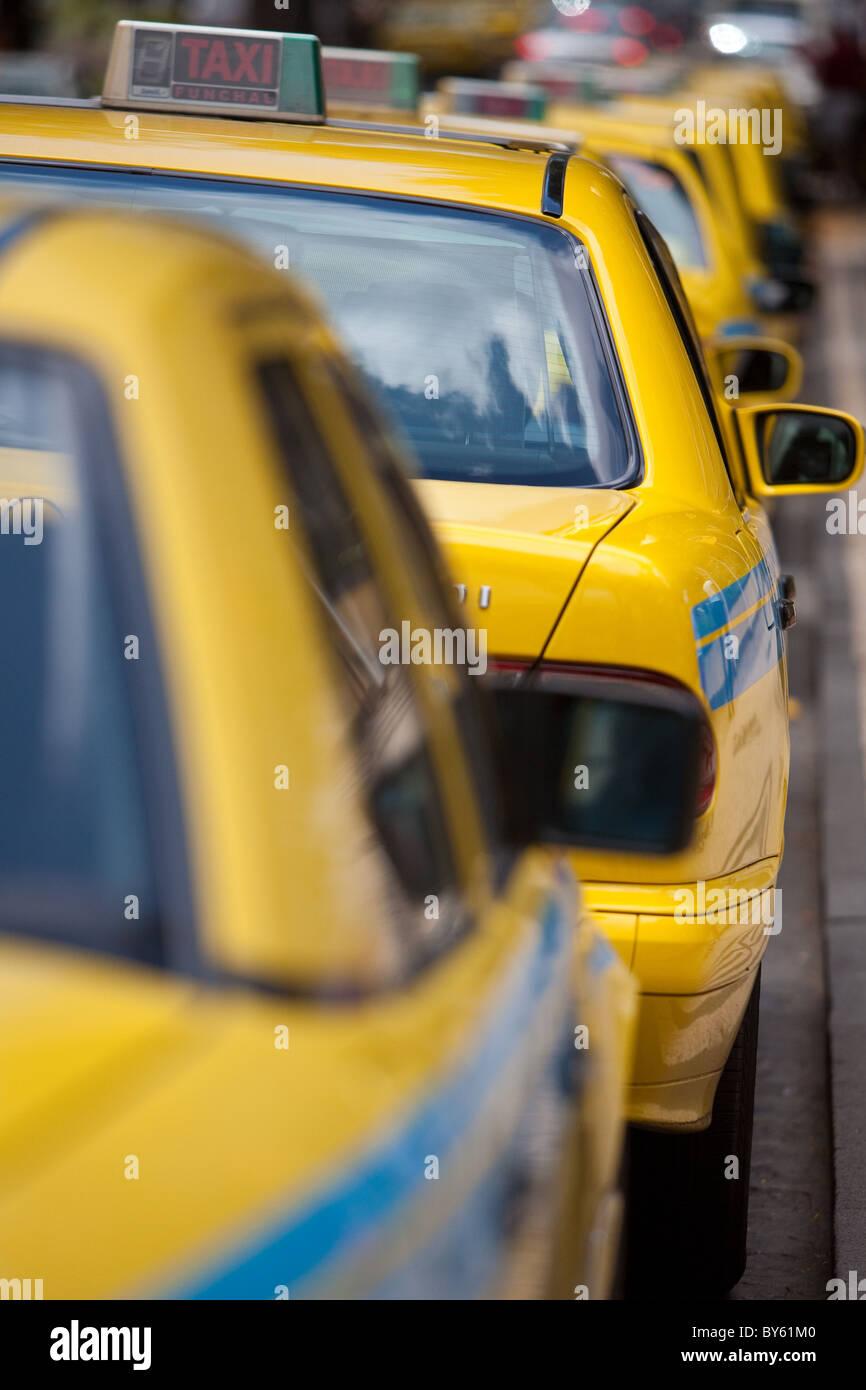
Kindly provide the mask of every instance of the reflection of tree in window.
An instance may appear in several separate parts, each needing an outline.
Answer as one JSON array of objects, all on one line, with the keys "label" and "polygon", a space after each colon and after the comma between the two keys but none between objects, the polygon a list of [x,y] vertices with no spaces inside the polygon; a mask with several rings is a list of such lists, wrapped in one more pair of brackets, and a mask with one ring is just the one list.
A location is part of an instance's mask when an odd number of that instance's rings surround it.
[{"label": "reflection of tree in window", "polygon": [[[288,246],[291,269],[315,285],[327,302],[330,314],[371,386],[391,408],[415,452],[423,474],[431,478],[543,486],[626,486],[636,478],[641,462],[627,414],[625,388],[602,323],[603,311],[590,274],[576,264],[577,243],[563,229],[526,218],[404,200],[284,186],[160,175],[141,176],[57,169],[16,171],[15,181],[73,195],[196,217],[244,239],[272,263],[275,246]],[[425,398],[424,382],[433,375],[439,379],[439,400]]]}]

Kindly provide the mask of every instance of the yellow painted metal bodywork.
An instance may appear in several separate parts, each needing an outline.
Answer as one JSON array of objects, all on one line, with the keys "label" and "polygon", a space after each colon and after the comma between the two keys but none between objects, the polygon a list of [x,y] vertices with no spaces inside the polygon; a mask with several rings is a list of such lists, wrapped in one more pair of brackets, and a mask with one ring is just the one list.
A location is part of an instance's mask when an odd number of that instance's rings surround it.
[{"label": "yellow painted metal bodywork", "polygon": [[[699,101],[706,111],[719,111],[782,110],[782,150],[787,152],[789,138],[796,149],[801,145],[800,127],[793,109],[780,96],[778,87],[745,79],[724,83],[703,82],[698,71],[690,74],[688,85],[672,93],[627,98],[609,109],[631,114],[634,119],[655,119],[673,132],[680,113],[686,110],[697,111]],[[748,141],[732,141],[727,146],[741,204],[748,218],[758,222],[786,210],[785,196],[778,171],[781,155],[764,155],[760,144]],[[720,149],[719,144],[696,142],[693,148]]]},{"label": "yellow painted metal bodywork", "polygon": [[[804,361],[795,348],[781,339],[763,338],[750,335],[738,336],[732,335],[704,341],[704,347],[713,382],[721,398],[730,404],[755,405],[789,401],[795,398],[802,383]],[[741,350],[746,352],[759,351],[774,353],[784,359],[786,366],[785,375],[780,386],[764,391],[746,390],[740,383],[733,369],[736,365],[736,354]],[[736,387],[736,396],[730,389]]]},{"label": "yellow painted metal bodywork", "polygon": [[698,1131],[710,1125],[716,1088],[730,1048],[730,1038],[737,1034],[757,973],[753,970],[729,985],[695,995],[642,995],[636,1054],[638,1059],[630,1089],[630,1107],[643,1126],[670,1131]]},{"label": "yellow painted metal bodywork", "polygon": [[492,146],[415,136],[320,125],[282,124],[91,108],[4,105],[0,157],[7,159],[66,161],[278,181],[427,198],[434,187],[440,199],[483,207],[535,212],[539,208],[545,160],[537,154],[502,150]]},{"label": "yellow painted metal bodywork", "polygon": [[[761,642],[780,640],[773,594],[777,564],[766,517],[745,495],[740,461],[732,455],[729,475],[698,382],[620,182],[590,158],[570,158],[559,227],[582,241],[600,294],[641,450],[641,480],[622,492],[422,482],[419,491],[446,550],[455,582],[466,585],[465,620],[489,630],[491,656],[550,661],[638,669],[672,679],[695,691],[705,705],[718,755],[718,777],[712,803],[698,824],[694,845],[670,863],[601,853],[577,856],[591,906],[603,909],[605,925],[625,964],[664,960],[664,996],[700,999],[707,1056],[691,1045],[695,1078],[713,1073],[719,1056],[717,1028],[733,1021],[715,986],[717,962],[740,937],[695,918],[691,950],[679,954],[684,935],[671,894],[642,909],[640,892],[674,887],[694,891],[697,881],[723,878],[733,887],[750,881],[756,865],[779,866],[788,771],[787,681],[784,655],[735,697],[711,706],[704,683],[705,648],[742,635],[750,624]],[[140,115],[136,139],[125,140],[122,112],[12,108],[0,153],[25,160],[70,160],[272,180],[437,200],[544,220],[540,208],[547,154],[411,135]],[[665,1070],[664,1059],[676,1046],[676,1012],[668,1013],[651,1060],[637,1056],[631,1118],[663,1122],[667,1084],[673,1085],[671,1123],[704,1123],[708,1088],[703,1082],[689,1093],[699,1109],[683,1120],[683,1079]],[[695,636],[693,614],[718,600],[724,613],[718,629]],[[728,601],[733,586],[749,582],[760,586],[748,613]],[[742,951],[743,979],[754,973],[768,938],[763,936]],[[653,1085],[652,1115],[642,1107],[644,1086]],[[480,588],[493,590],[489,607],[479,608]]]},{"label": "yellow painted metal bodywork", "polygon": [[[401,614],[431,622],[430,583],[396,527],[366,448],[330,371],[339,349],[308,300],[249,253],[199,231],[92,209],[58,214],[23,228],[0,258],[0,339],[71,355],[89,369],[105,395],[160,654],[186,834],[196,920],[184,924],[205,965],[201,976],[158,969],[86,950],[0,935],[0,1277],[39,1275],[46,1298],[351,1296],[416,1291],[427,1248],[461,1228],[471,1235],[473,1194],[539,1123],[560,1135],[554,1166],[529,1181],[533,1204],[508,1238],[485,1292],[572,1297],[575,1282],[599,1298],[607,1293],[622,1101],[634,1008],[630,980],[574,897],[573,879],[551,853],[535,848],[517,859],[504,886],[494,884],[476,788],[458,734],[447,674],[413,668],[470,928],[429,966],[405,979],[394,968],[393,911],[353,767],[349,721],[319,606],[305,576],[303,528],[275,529],[275,507],[294,504],[256,384],[255,363],[278,354],[287,360],[328,443],[370,549],[379,584]],[[305,1264],[292,1259],[292,1231],[321,1209],[341,1212],[346,1230]],[[571,1021],[588,1017],[596,1030],[578,1091],[551,1082],[551,1060],[575,1055]],[[462,1130],[437,1182],[423,1179],[437,1140],[437,1106]],[[190,145],[160,116],[137,152],[153,160],[161,140],[178,160]],[[538,1005],[491,1045],[489,1037],[536,977]],[[55,488],[56,459],[41,454],[27,489]],[[470,1100],[479,1056],[498,1059],[489,1087]],[[370,1175],[400,1198],[378,1213],[364,1185]],[[100,143],[62,115],[58,127],[79,151]],[[21,458],[0,450],[5,496],[21,475]],[[123,120],[114,113],[95,122],[113,150]],[[560,921],[561,968],[537,977],[555,942]],[[27,112],[31,141],[57,113]],[[291,794],[275,790],[275,766],[289,766]],[[354,987],[341,1003],[326,996],[334,979]],[[224,133],[228,162],[251,162]],[[136,399],[123,393],[130,374],[140,384]],[[2,208],[0,229],[19,214]]]}]

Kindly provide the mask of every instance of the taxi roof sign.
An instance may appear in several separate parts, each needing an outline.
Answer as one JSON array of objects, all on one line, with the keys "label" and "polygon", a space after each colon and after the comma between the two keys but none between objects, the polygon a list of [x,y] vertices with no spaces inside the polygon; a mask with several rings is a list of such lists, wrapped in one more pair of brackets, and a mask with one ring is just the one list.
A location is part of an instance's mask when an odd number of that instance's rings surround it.
[{"label": "taxi roof sign", "polygon": [[596,74],[592,70],[573,63],[543,59],[539,60],[516,60],[507,64],[503,69],[503,79],[511,83],[530,84],[542,89],[549,99],[578,104],[596,100],[601,93]]},{"label": "taxi roof sign", "polygon": [[121,20],[116,26],[102,94],[104,106],[143,107],[164,111],[253,116],[259,119],[322,121],[325,115],[320,43],[314,35],[203,26],[190,26]]},{"label": "taxi roof sign", "polygon": [[321,51],[326,101],[329,108],[333,105],[363,107],[415,113],[420,93],[419,60],[416,54],[325,46]]},{"label": "taxi roof sign", "polygon": [[528,120],[544,120],[547,107],[547,96],[541,87],[525,83],[510,83],[493,80],[461,78],[445,78],[438,81],[436,90],[446,101],[447,111],[453,114],[466,114],[504,117]]},{"label": "taxi roof sign", "polygon": [[530,83],[542,88],[551,100],[580,104],[637,93],[663,94],[676,89],[683,81],[683,65],[678,61],[668,62],[658,58],[652,65],[639,68],[614,68],[598,63],[570,62],[552,59],[528,59],[509,62],[502,68],[502,79],[509,82]]}]

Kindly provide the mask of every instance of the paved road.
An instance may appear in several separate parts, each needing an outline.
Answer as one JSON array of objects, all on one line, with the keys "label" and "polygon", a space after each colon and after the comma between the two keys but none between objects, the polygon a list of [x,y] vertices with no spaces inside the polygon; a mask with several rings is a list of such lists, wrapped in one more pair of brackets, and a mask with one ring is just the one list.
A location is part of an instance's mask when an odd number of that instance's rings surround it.
[{"label": "paved road", "polygon": [[792,755],[783,870],[781,879],[783,922],[781,933],[770,941],[763,967],[748,1263],[745,1276],[731,1296],[735,1299],[823,1299],[832,1264],[832,1194],[831,1121],[828,1084],[827,997],[821,910],[819,781],[816,733],[818,696],[815,630],[819,615],[814,546],[814,505],[797,502],[788,506],[776,529],[783,566],[797,577],[797,622],[789,641],[790,690],[801,711],[791,727]]}]

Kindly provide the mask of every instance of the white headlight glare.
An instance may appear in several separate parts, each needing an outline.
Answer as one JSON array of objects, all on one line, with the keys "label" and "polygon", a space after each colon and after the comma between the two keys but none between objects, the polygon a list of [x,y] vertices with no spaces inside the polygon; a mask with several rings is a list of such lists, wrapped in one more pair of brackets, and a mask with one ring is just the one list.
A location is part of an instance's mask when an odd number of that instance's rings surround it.
[{"label": "white headlight glare", "polygon": [[710,25],[709,32],[710,41],[719,52],[725,54],[737,54],[748,44],[747,36],[739,26],[728,23]]}]

